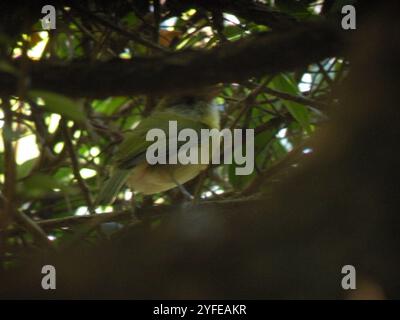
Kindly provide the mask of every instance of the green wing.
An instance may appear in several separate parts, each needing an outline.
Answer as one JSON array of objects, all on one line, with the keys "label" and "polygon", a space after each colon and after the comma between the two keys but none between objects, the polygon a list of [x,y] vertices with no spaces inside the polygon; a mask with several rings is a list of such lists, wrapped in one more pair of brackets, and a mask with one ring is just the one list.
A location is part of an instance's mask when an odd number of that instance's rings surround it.
[{"label": "green wing", "polygon": [[[183,129],[190,128],[199,133],[201,129],[209,128],[205,124],[188,117],[172,112],[156,112],[151,116],[143,120],[131,133],[127,134],[124,140],[119,147],[114,159],[116,167],[123,169],[128,169],[145,160],[146,151],[149,146],[155,142],[151,141],[146,141],[146,135],[149,130],[155,128],[163,130],[166,134],[166,143],[168,142],[169,136],[169,121],[177,121],[177,128],[178,132]],[[177,141],[178,148],[186,142]]]},{"label": "green wing", "polygon": [[96,198],[94,206],[109,204],[113,202],[116,196],[121,188],[125,183],[129,176],[130,170],[117,169],[112,172],[112,176],[110,177],[102,187]]}]

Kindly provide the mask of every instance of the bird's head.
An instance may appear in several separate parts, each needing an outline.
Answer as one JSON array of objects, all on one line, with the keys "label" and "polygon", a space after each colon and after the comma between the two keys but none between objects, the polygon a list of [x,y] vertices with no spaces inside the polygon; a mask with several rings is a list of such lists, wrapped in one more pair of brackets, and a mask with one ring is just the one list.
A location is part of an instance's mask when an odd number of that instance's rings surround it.
[{"label": "bird's head", "polygon": [[189,91],[179,94],[171,95],[163,99],[160,103],[157,108],[158,111],[172,111],[182,115],[187,115],[187,116],[202,122],[212,128],[219,128],[219,114],[215,104],[213,103],[213,99],[217,97],[220,92],[220,88],[216,86],[208,87],[198,89],[195,91]]}]

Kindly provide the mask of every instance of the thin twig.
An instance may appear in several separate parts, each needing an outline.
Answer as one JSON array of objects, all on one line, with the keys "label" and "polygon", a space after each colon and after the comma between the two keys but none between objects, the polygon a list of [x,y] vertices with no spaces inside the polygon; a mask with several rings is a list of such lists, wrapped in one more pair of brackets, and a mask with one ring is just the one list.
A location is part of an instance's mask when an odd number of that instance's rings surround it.
[{"label": "thin twig", "polygon": [[271,167],[260,173],[260,175],[253,179],[251,183],[241,192],[241,196],[249,196],[257,191],[264,181],[265,182],[268,178],[280,172],[284,169],[289,167],[301,154],[304,148],[306,142],[304,141],[294,149],[287,154],[286,157],[279,161]]},{"label": "thin twig", "polygon": [[169,52],[169,50],[137,35],[123,29],[118,26],[113,24],[106,20],[94,14],[89,11],[87,11],[78,6],[74,5],[72,8],[93,20],[98,22],[104,26],[113,30],[124,36],[129,38],[137,42],[138,43],[155,50],[157,50],[164,53]]},{"label": "thin twig", "polygon": [[307,97],[293,95],[288,93],[279,91],[271,88],[265,88],[265,92],[267,93],[275,96],[282,99],[295,102],[301,104],[316,108],[317,109],[325,109],[327,106],[327,104],[313,99],[305,98]]},{"label": "thin twig", "polygon": [[66,122],[63,118],[61,124],[64,137],[65,144],[70,157],[73,171],[75,177],[81,190],[87,204],[90,214],[94,214],[93,202],[91,198],[89,190],[84,180],[81,175],[78,160],[72,143],[71,136]]},{"label": "thin twig", "polygon": [[[328,85],[332,85],[333,81],[330,77],[328,73],[325,69],[323,65],[319,62],[317,62],[317,66],[319,67],[320,74],[321,72],[325,80],[328,84]],[[336,62],[332,63],[329,69],[329,73],[330,71],[330,70],[335,63]]]},{"label": "thin twig", "polygon": [[[231,125],[230,128],[231,129],[235,128],[239,121],[242,117],[249,109],[257,96],[260,92],[262,92],[265,87],[270,80],[270,78],[267,78],[262,81],[252,92],[243,99],[238,101],[237,105],[239,105],[243,103],[243,107],[240,109],[239,114]],[[235,108],[237,107],[236,105]]]}]

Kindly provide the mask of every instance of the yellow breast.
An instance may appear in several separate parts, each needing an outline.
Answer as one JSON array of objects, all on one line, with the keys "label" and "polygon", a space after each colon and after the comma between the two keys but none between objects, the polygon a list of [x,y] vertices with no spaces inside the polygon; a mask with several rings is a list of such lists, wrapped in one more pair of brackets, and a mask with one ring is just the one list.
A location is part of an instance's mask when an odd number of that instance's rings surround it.
[{"label": "yellow breast", "polygon": [[128,180],[128,183],[131,189],[144,194],[147,195],[158,193],[177,187],[177,184],[183,184],[197,176],[201,171],[208,167],[204,164],[195,164],[183,165],[179,164],[151,165],[145,162],[138,165],[132,170],[132,174]]}]

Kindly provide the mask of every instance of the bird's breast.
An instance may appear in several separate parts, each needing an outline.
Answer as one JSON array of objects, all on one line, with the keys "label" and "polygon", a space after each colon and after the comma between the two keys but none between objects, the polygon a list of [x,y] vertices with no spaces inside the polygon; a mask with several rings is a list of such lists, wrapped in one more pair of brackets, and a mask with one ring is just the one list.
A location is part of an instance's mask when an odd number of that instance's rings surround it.
[{"label": "bird's breast", "polygon": [[164,164],[150,165],[147,163],[141,163],[134,168],[128,182],[130,188],[138,192],[148,195],[165,191],[173,188],[177,186],[177,184],[183,184],[197,176],[201,171],[208,167],[206,164],[190,164],[186,165],[178,164]]}]

